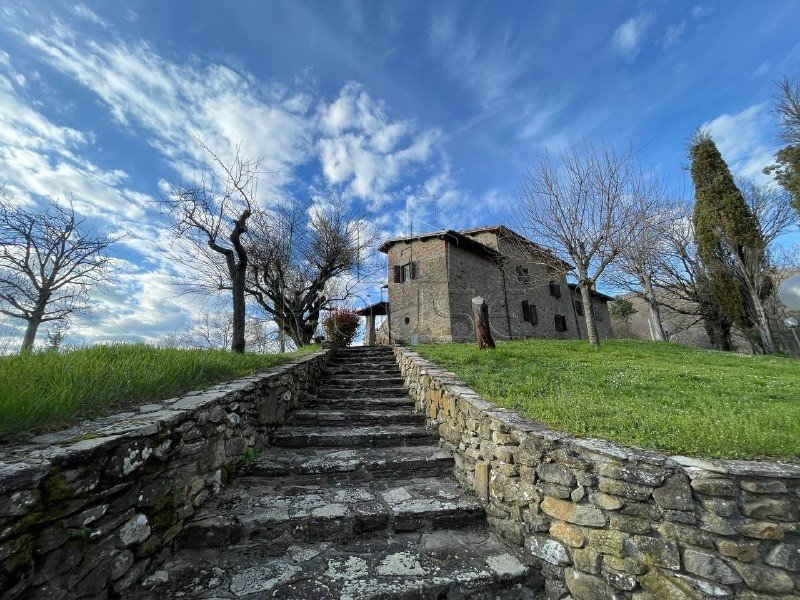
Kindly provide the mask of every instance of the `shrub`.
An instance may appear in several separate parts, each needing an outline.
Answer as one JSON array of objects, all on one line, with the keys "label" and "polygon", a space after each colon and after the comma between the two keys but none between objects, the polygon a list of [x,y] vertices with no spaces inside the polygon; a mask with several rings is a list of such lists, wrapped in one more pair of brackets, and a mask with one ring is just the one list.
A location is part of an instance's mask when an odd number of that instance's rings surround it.
[{"label": "shrub", "polygon": [[360,324],[359,316],[353,311],[349,309],[336,309],[331,311],[328,317],[324,320],[323,324],[330,342],[337,347],[345,347],[350,345],[353,341],[358,331]]}]

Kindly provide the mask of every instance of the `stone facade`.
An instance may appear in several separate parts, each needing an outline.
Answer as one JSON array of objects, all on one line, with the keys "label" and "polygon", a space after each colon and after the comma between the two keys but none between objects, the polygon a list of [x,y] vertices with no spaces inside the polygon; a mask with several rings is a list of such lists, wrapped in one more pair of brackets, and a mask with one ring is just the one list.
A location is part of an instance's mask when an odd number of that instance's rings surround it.
[{"label": "stone facade", "polygon": [[[488,304],[493,337],[500,340],[532,338],[586,338],[585,319],[577,314],[575,304],[581,297],[562,275],[549,275],[545,266],[522,257],[512,232],[504,228],[484,228],[455,234],[479,243],[467,246],[460,244],[458,238],[445,232],[389,242],[381,248],[388,254],[390,318],[383,329],[391,329],[393,339],[412,343],[461,342],[472,341],[475,337],[471,301],[474,296],[483,296]],[[597,295],[594,300],[598,331],[602,339],[611,337],[611,324],[604,295]],[[395,268],[413,264],[413,276],[398,282],[394,276]],[[523,313],[523,301],[535,309],[535,319],[525,320]],[[563,315],[566,331],[557,331],[555,315]],[[551,294],[550,282],[558,286],[560,298]],[[388,330],[379,334],[378,342],[388,339]],[[492,253],[502,257],[502,264],[494,258]]]},{"label": "stone facade", "polygon": [[253,458],[255,449],[270,445],[274,430],[284,422],[288,410],[297,406],[324,368],[329,354],[323,351],[274,368],[270,371],[156,404],[142,406],[137,413],[125,413],[0,449],[0,591],[3,598],[93,598],[119,595],[172,554],[172,544],[190,517],[234,475],[238,465]]},{"label": "stone facade", "polygon": [[490,403],[448,373],[399,345],[394,350],[406,383],[419,411],[426,413],[429,425],[438,429],[442,447],[454,454],[456,478],[484,501],[491,525],[509,542],[523,547],[542,564],[548,597],[599,600],[614,598],[663,599],[736,598],[747,599],[800,598],[800,466],[791,464],[673,457],[555,431]]}]

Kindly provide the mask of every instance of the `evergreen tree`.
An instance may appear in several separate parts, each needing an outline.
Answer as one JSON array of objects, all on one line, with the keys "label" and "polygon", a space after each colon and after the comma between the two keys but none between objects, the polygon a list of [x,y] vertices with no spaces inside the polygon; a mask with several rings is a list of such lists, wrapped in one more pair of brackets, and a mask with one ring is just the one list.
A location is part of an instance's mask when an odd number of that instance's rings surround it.
[{"label": "evergreen tree", "polygon": [[[693,217],[698,253],[709,274],[710,291],[724,313],[745,333],[757,328],[756,341],[767,354],[774,351],[770,329],[762,302],[770,287],[763,283],[763,274],[766,269],[766,247],[757,219],[749,208],[728,167],[708,132],[702,131],[696,134],[690,146],[691,172],[696,198]],[[752,271],[759,273],[758,283],[751,275]]]}]

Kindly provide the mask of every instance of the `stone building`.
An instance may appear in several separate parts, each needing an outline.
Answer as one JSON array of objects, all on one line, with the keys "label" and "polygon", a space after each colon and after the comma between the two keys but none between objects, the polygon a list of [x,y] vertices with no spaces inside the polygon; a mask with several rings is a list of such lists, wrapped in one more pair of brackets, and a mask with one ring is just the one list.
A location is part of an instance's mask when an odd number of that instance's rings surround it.
[{"label": "stone building", "polygon": [[[563,276],[569,266],[550,253],[503,226],[490,226],[459,231],[445,230],[388,240],[379,249],[388,256],[388,306],[382,302],[378,313],[387,315],[377,335],[377,343],[386,343],[392,340],[414,343],[462,342],[475,340],[471,301],[476,295],[485,298],[488,306],[493,337],[500,340],[531,338],[586,339],[586,328],[579,293]],[[593,303],[600,338],[612,337],[607,302],[611,297],[593,292]],[[372,323],[369,307],[362,312]]]}]

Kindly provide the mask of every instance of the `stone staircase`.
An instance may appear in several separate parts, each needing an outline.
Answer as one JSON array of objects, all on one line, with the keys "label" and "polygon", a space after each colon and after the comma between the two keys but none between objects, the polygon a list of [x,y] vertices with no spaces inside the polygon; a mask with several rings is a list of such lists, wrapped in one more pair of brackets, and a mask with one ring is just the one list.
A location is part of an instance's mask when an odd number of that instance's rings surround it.
[{"label": "stone staircase", "polygon": [[453,458],[438,448],[438,435],[425,428],[424,416],[415,413],[389,348],[354,348],[336,351],[313,396],[274,434],[273,445],[244,469],[235,483],[204,505],[177,539],[180,550],[129,595],[136,598],[212,598],[365,599],[369,598],[516,599],[535,598],[543,582],[536,569],[489,531],[481,503],[458,487],[452,476]]}]

